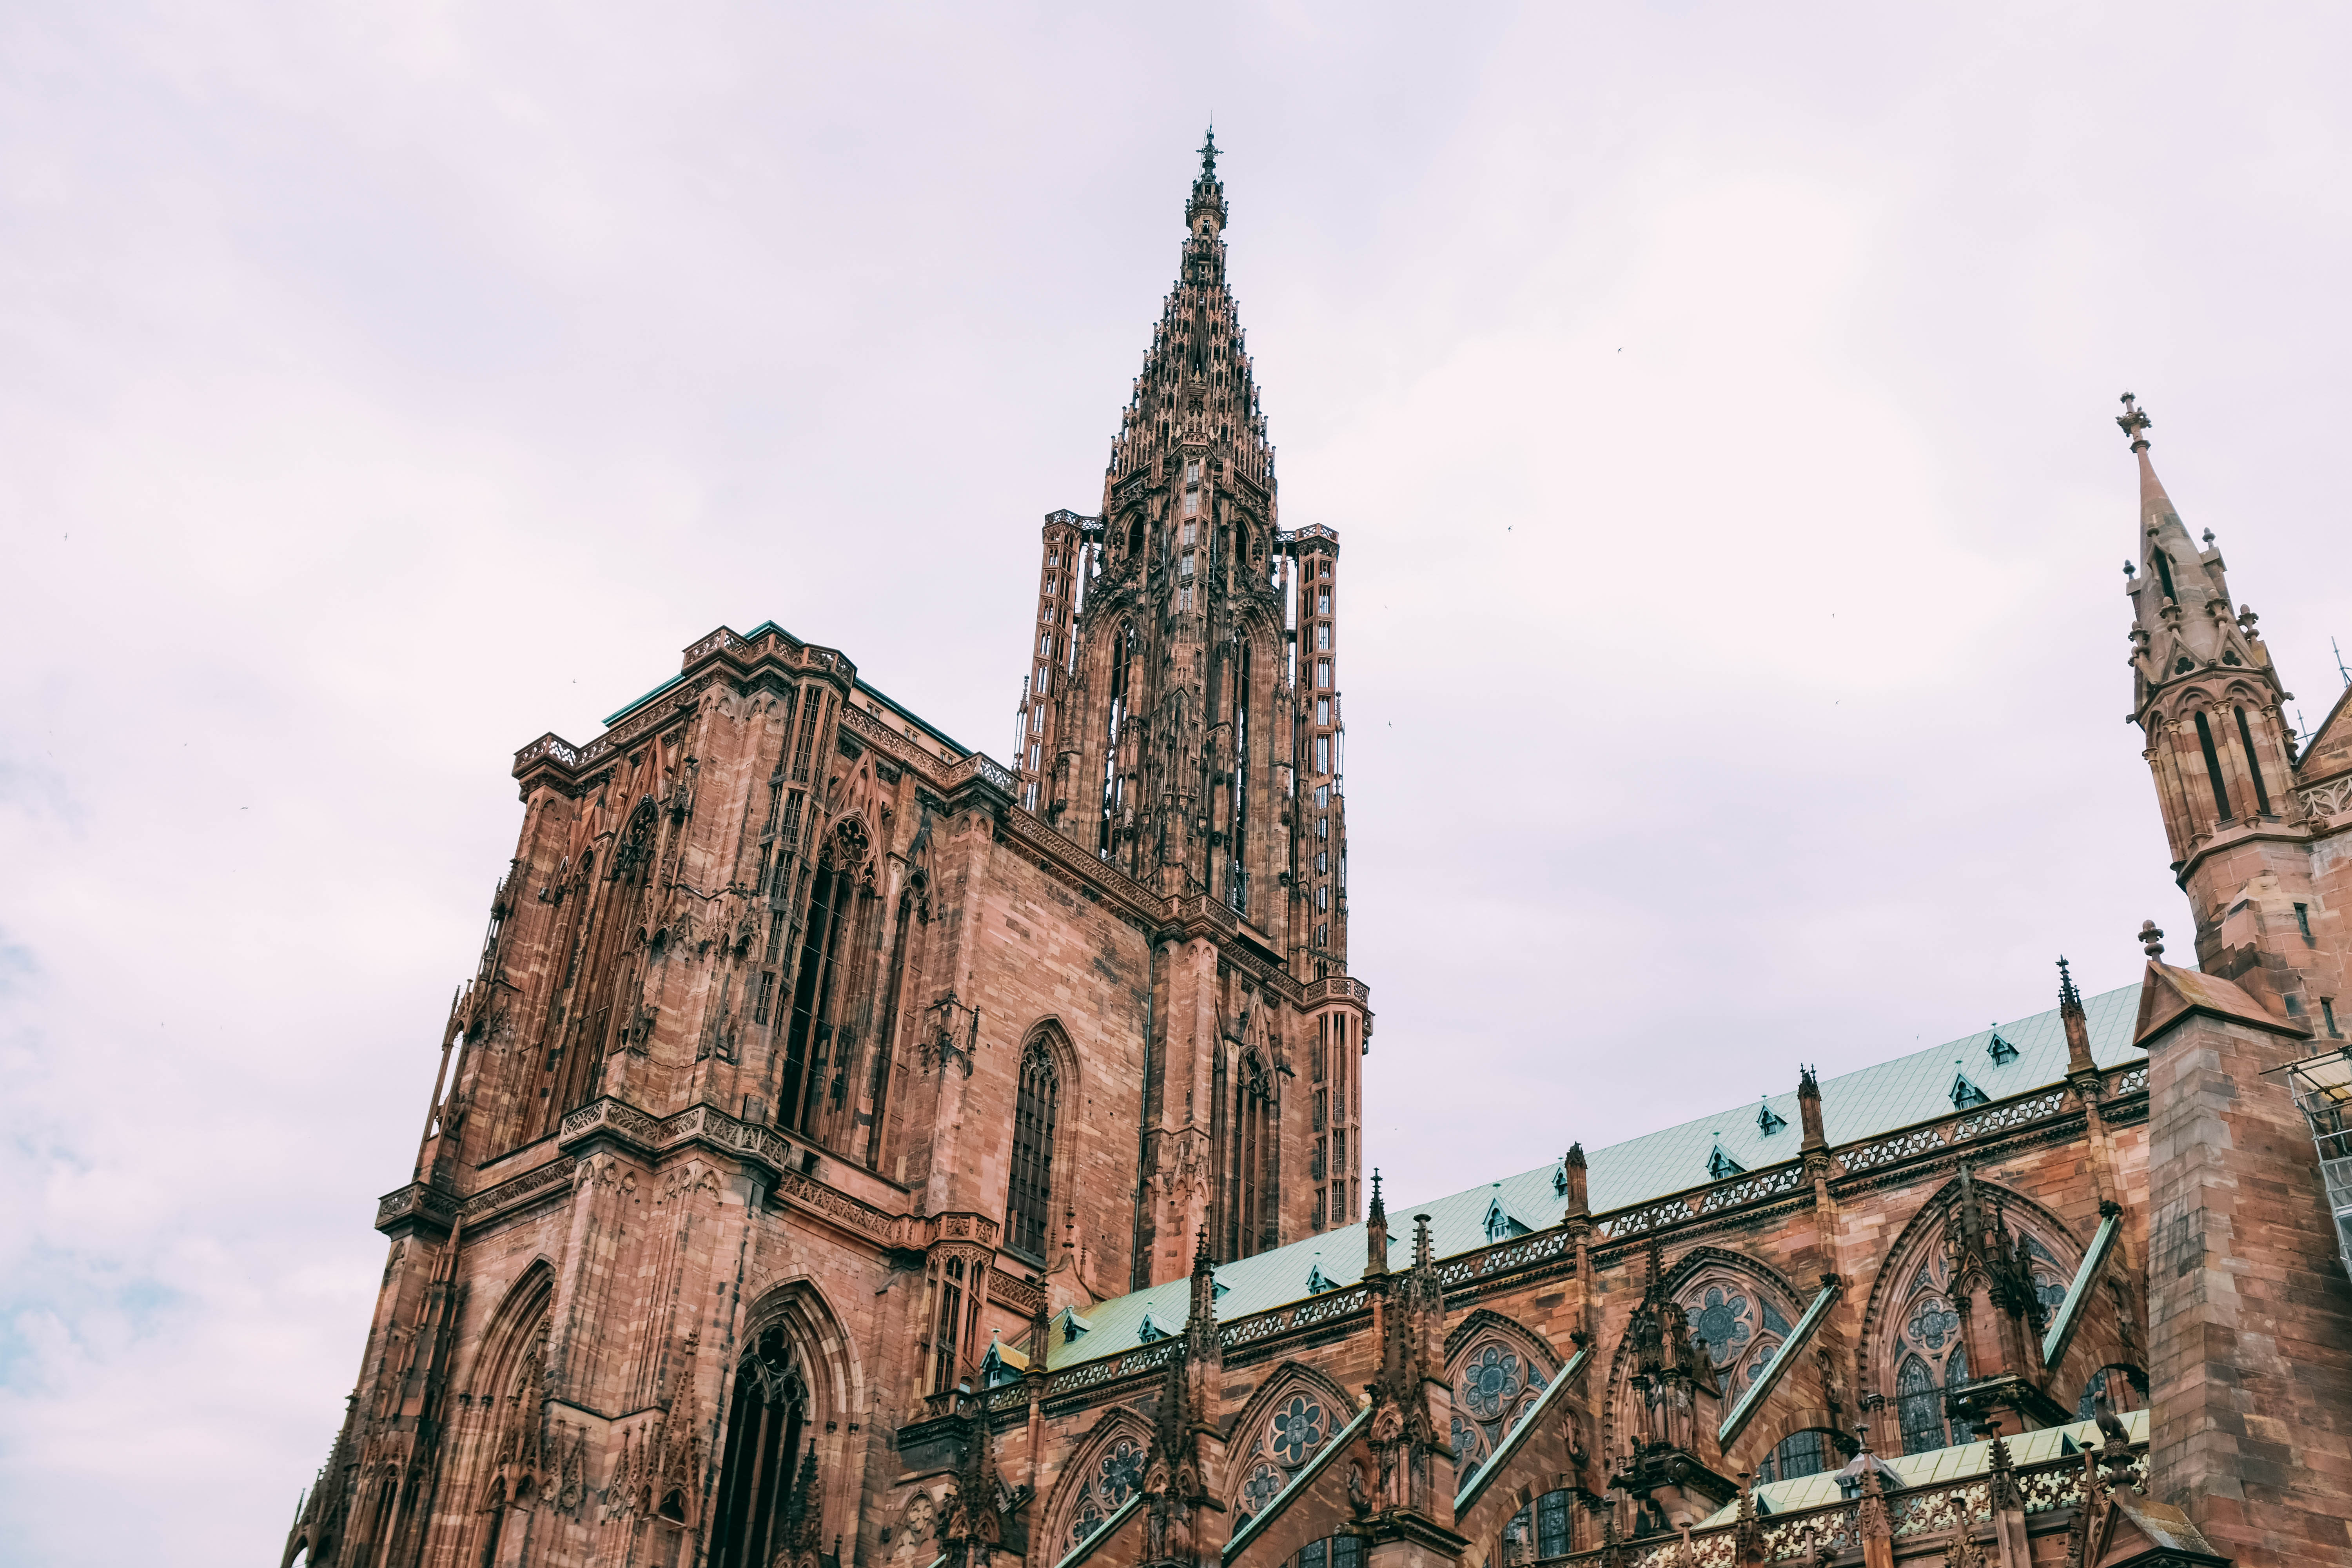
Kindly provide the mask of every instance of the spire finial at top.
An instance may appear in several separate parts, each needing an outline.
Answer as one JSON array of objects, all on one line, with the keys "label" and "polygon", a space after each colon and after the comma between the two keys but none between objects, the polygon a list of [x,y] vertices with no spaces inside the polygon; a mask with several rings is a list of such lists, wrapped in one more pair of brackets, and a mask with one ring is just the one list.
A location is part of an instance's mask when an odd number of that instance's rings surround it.
[{"label": "spire finial at top", "polygon": [[2127,391],[2120,398],[2126,412],[2116,420],[2131,442],[2131,449],[2136,453],[2147,450],[2150,445],[2144,432],[2152,426],[2152,418],[2137,405],[2135,395]]},{"label": "spire finial at top", "polygon": [[2056,965],[2060,972],[2061,979],[2060,997],[2062,1009],[2072,1009],[2080,1012],[2082,1005],[2078,991],[2071,974],[2069,962],[2062,955],[2056,960]]},{"label": "spire finial at top", "polygon": [[1202,148],[1199,149],[1202,162],[1202,176],[1213,180],[1215,176],[1215,161],[1220,151],[1214,142],[1213,121],[1212,116]]}]

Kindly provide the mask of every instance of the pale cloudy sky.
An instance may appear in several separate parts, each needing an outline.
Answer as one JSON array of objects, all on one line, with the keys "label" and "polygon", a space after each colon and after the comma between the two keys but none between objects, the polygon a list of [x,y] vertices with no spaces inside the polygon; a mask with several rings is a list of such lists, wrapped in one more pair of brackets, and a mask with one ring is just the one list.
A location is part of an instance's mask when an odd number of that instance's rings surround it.
[{"label": "pale cloudy sky", "polygon": [[2143,916],[2186,932],[2127,706],[2120,562],[2133,545],[2134,477],[2111,415],[2127,385],[2155,414],[2156,458],[2192,530],[2214,528],[2313,723],[2340,689],[2328,638],[2352,636],[2337,476],[2347,342],[2347,21],[2336,8],[2113,5],[1221,8],[16,4],[0,11],[0,1562],[232,1564],[268,1558],[335,1429],[383,1261],[372,1204],[409,1169],[447,996],[467,969],[519,818],[508,756],[544,729],[583,740],[711,626],[778,618],[968,742],[1006,751],[1043,511],[1096,507],[1108,443],[1173,268],[1202,121],[1229,147],[1232,267],[1279,449],[1285,522],[1343,531],[1356,961],[1376,1000],[1370,1153],[1410,1199],[1700,1113],[2050,1005],[2058,952],[2096,989],[2133,978]]}]

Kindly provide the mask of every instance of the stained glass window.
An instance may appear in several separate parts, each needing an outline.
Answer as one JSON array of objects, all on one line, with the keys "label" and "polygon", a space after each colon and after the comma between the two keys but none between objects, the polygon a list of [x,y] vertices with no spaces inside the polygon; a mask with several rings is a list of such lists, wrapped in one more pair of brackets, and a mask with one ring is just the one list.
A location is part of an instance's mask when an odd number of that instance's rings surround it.
[{"label": "stained glass window", "polygon": [[1270,1503],[1285,1485],[1285,1477],[1270,1464],[1261,1461],[1252,1470],[1243,1488],[1241,1498],[1241,1510],[1244,1517],[1254,1516]]},{"label": "stained glass window", "polygon": [[1535,1504],[1536,1555],[1541,1560],[1565,1555],[1572,1549],[1572,1493],[1563,1489],[1546,1493]]},{"label": "stained glass window", "polygon": [[1750,1300],[1745,1295],[1718,1285],[1708,1286],[1696,1310],[1689,1313],[1693,1333],[1707,1345],[1711,1362],[1719,1368],[1728,1364],[1746,1346],[1753,1335]]},{"label": "stained glass window", "polygon": [[1294,1469],[1303,1465],[1321,1445],[1329,1426],[1327,1414],[1321,1403],[1298,1395],[1276,1413],[1272,1420],[1269,1439],[1276,1457],[1286,1467]]},{"label": "stained glass window", "polygon": [[1916,1354],[1906,1358],[1896,1378],[1898,1417],[1906,1453],[1916,1453],[1944,1447],[1946,1432],[1942,1410],[1933,1374],[1925,1361]]},{"label": "stained glass window", "polygon": [[1525,1386],[1518,1356],[1498,1346],[1489,1345],[1472,1362],[1464,1374],[1465,1403],[1474,1416],[1483,1420],[1498,1417],[1504,1405]]},{"label": "stained glass window", "polygon": [[1788,1480],[1819,1473],[1828,1468],[1828,1451],[1823,1433],[1816,1428],[1793,1433],[1783,1439],[1759,1469],[1759,1480]]},{"label": "stained glass window", "polygon": [[1531,1370],[1517,1352],[1505,1345],[1490,1342],[1473,1348],[1456,1378],[1454,1419],[1451,1436],[1458,1467],[1465,1468],[1481,1458],[1532,1406],[1536,1394],[1530,1384]]}]

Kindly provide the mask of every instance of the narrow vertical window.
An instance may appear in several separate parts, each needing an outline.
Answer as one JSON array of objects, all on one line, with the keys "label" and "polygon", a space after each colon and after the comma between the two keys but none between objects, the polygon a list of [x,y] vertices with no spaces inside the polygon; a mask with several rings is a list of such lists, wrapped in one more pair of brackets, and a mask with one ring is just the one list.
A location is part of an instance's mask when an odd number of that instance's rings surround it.
[{"label": "narrow vertical window", "polygon": [[2209,774],[2209,780],[2221,822],[2226,823],[2232,819],[2232,813],[2215,745],[2206,713],[2201,710],[2195,713],[2195,726]]},{"label": "narrow vertical window", "polygon": [[950,1256],[943,1266],[940,1279],[939,1310],[934,1336],[935,1369],[932,1392],[942,1393],[953,1387],[959,1358],[959,1338],[963,1317],[963,1300],[966,1268],[962,1258]]},{"label": "narrow vertical window", "polygon": [[1328,689],[1331,684],[1331,664],[1328,659],[1317,661],[1317,687]]},{"label": "narrow vertical window", "polygon": [[823,704],[820,699],[813,698],[803,704],[802,721],[798,731],[793,755],[793,776],[795,781],[806,782],[810,775],[810,764],[815,730]]},{"label": "narrow vertical window", "polygon": [[2247,766],[2255,791],[2258,811],[2265,816],[2271,813],[2272,807],[2251,732],[2249,721],[2244,709],[2237,706],[2234,710],[2237,727]]},{"label": "narrow vertical window", "polygon": [[1318,650],[1328,650],[1330,647],[1330,626],[1328,623],[1318,623],[1316,629],[1317,645]]},{"label": "narrow vertical window", "polygon": [[2168,553],[2158,550],[2153,557],[2158,569],[2164,595],[2168,600],[2178,600],[2178,595],[2174,583]]},{"label": "narrow vertical window", "polygon": [[2313,942],[2314,939],[2309,918],[2309,905],[2303,903],[2296,903],[2294,907],[2300,932],[2307,943]]},{"label": "narrow vertical window", "polygon": [[1050,1051],[1043,1040],[1033,1040],[1024,1055],[1019,1082],[1013,1133],[1013,1160],[1007,1206],[1007,1227],[1012,1245],[1038,1261],[1045,1258],[1052,1191],[1052,1164],[1058,1106],[1058,1078]]}]

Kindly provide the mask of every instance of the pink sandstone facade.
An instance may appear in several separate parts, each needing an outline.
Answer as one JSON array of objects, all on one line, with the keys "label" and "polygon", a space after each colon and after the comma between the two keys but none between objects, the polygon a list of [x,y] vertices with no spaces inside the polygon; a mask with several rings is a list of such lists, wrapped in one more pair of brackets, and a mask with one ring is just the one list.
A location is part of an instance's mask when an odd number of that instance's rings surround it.
[{"label": "pink sandstone facade", "polygon": [[2153,474],[2143,415],[2126,400],[2142,498],[2130,591],[2136,710],[2193,922],[2198,969],[2167,965],[2154,929],[2140,984],[2084,999],[2061,970],[2053,1011],[1721,1113],[1388,1215],[1360,1147],[1370,995],[1349,970],[1337,535],[1278,526],[1273,453],[1224,271],[1225,198],[1210,146],[1188,202],[1180,271],[1113,446],[1099,514],[1046,517],[1013,766],[962,747],[782,627],[716,631],[584,746],[545,735],[516,755],[523,822],[473,977],[451,1014],[415,1171],[378,1208],[391,1254],[345,1425],[287,1537],[286,1563],[852,1568],[1593,1563],[2352,1563],[2352,1297],[2305,1122],[2277,1068],[2340,1047],[2352,867],[2352,723],[2344,705],[2298,747],[2267,652]]}]

